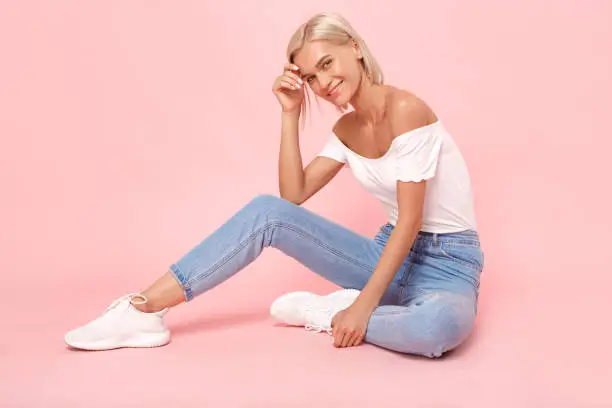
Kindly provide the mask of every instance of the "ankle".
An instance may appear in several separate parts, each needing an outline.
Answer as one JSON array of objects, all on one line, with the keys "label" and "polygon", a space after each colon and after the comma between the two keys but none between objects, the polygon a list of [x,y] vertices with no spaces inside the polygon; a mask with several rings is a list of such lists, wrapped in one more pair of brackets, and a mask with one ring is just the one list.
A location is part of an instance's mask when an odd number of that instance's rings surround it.
[{"label": "ankle", "polygon": [[140,295],[135,297],[131,301],[131,305],[136,309],[142,312],[147,313],[151,313],[158,312],[164,308],[159,307],[153,302],[145,296]]},{"label": "ankle", "polygon": [[155,313],[161,311],[166,308],[157,305],[151,304],[147,302],[148,303],[140,304],[132,304],[134,308],[135,308],[140,311],[146,313]]},{"label": "ankle", "polygon": [[134,308],[142,312],[146,313],[150,313],[152,312],[151,307],[148,303],[131,303]]}]

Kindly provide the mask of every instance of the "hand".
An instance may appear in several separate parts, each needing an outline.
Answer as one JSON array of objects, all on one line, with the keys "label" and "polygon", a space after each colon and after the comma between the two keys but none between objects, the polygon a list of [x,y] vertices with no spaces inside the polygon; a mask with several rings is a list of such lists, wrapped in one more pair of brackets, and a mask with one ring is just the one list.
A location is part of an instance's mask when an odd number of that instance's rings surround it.
[{"label": "hand", "polygon": [[364,308],[355,303],[349,307],[335,314],[331,321],[332,331],[332,335],[334,339],[334,347],[350,347],[357,346],[361,344],[365,336],[368,323],[372,311]]},{"label": "hand", "polygon": [[296,73],[300,71],[296,65],[289,63],[285,64],[283,74],[276,78],[272,90],[281,105],[284,112],[290,112],[294,111],[300,107],[303,101],[304,95],[304,83],[300,76]]}]

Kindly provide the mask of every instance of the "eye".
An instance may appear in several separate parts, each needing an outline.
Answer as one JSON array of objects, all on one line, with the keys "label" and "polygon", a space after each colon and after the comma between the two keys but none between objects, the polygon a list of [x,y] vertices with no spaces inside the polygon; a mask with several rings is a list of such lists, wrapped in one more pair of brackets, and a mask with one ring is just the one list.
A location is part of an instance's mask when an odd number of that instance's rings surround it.
[{"label": "eye", "polygon": [[333,60],[329,59],[328,60],[324,62],[323,67],[324,69],[328,68],[332,61]]},{"label": "eye", "polygon": [[307,83],[311,84],[310,83],[314,80],[314,76],[310,76],[306,79]]}]

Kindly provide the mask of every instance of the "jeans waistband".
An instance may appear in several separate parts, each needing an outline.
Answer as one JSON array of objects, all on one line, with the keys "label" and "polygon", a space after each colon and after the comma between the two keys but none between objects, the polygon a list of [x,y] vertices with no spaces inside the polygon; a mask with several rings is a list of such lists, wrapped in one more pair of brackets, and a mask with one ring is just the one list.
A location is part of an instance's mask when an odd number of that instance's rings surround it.
[{"label": "jeans waistband", "polygon": [[[415,241],[427,242],[450,241],[460,241],[462,240],[472,242],[479,242],[479,235],[477,231],[470,229],[461,231],[446,233],[440,233],[420,231],[418,233]],[[380,231],[386,234],[390,234],[394,228],[393,224],[387,223],[380,228]]]}]

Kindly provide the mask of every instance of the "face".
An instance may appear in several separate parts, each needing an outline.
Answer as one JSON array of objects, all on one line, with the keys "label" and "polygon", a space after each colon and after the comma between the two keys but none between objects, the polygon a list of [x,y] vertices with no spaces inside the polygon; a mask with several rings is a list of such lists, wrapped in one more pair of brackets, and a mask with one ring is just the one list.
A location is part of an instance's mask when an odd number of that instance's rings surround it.
[{"label": "face", "polygon": [[360,62],[361,54],[356,45],[351,42],[345,45],[336,45],[326,41],[313,41],[306,43],[295,56],[294,63],[299,67],[302,78],[318,96],[338,106],[348,104],[361,83],[363,69]]}]

